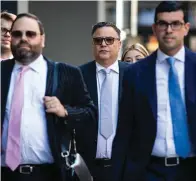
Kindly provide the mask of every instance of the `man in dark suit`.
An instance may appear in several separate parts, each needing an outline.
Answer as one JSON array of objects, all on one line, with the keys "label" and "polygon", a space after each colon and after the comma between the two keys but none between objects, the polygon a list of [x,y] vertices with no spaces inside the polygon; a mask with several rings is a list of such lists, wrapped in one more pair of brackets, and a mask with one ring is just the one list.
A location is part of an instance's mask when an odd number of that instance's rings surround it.
[{"label": "man in dark suit", "polygon": [[[59,132],[63,130],[65,134],[74,128],[78,129],[86,124],[91,125],[95,119],[96,112],[85,85],[81,73],[79,69],[63,63],[59,63],[58,68],[58,86],[56,92],[56,96],[52,96],[54,63],[41,55],[45,42],[45,35],[43,26],[39,19],[34,15],[27,13],[18,15],[12,26],[11,31],[12,39],[11,46],[14,58],[1,63],[1,81],[2,85],[1,92],[1,118],[2,122],[1,126],[2,130],[1,171],[2,181],[52,181],[56,180],[63,181],[69,181],[68,174],[65,168],[65,162],[61,156],[60,141],[62,136]],[[55,114],[59,119],[54,119]]]},{"label": "man in dark suit", "polygon": [[[99,114],[99,118],[96,123],[91,129],[87,126],[86,131],[82,131],[83,135],[78,135],[78,141],[77,143],[81,142],[80,150],[79,150],[87,163],[90,170],[95,181],[107,181],[111,179],[111,159],[112,145],[113,139],[115,135],[117,122],[118,122],[118,108],[122,90],[121,86],[123,71],[128,64],[118,61],[118,55],[120,48],[121,44],[120,37],[120,30],[112,23],[104,22],[100,22],[93,26],[92,33],[93,51],[95,60],[80,66],[86,84],[91,97],[98,109]],[[104,71],[109,71],[106,78]],[[102,133],[105,131],[107,133]],[[109,88],[106,86],[109,85]]]},{"label": "man in dark suit", "polygon": [[187,21],[187,18],[181,2],[165,1],[159,4],[155,12],[155,22],[153,25],[153,31],[159,43],[159,49],[143,60],[133,65],[124,73],[122,102],[120,108],[120,119],[116,138],[113,144],[113,181],[186,181],[196,181],[196,175],[195,169],[196,163],[196,131],[196,54],[184,46],[184,38],[188,33],[190,25]]}]

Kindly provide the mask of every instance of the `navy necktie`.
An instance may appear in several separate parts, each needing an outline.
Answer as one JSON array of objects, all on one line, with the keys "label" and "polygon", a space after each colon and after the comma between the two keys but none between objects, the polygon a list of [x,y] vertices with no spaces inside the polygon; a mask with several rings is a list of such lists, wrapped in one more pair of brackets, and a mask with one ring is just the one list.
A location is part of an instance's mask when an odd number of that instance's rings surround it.
[{"label": "navy necktie", "polygon": [[188,157],[191,151],[191,146],[189,138],[189,134],[187,122],[186,111],[185,104],[182,98],[179,82],[178,78],[177,71],[174,66],[175,60],[173,57],[168,57],[167,60],[170,66],[168,84],[169,92],[169,96],[170,104],[171,114],[173,129],[174,140],[176,151],[176,153],[180,156],[185,158]]},{"label": "navy necktie", "polygon": [[100,121],[101,119],[100,128],[100,132],[102,136],[106,139],[107,139],[112,135],[113,131],[112,114],[112,79],[111,70],[106,69],[102,69],[102,73],[104,74],[104,79],[101,87],[100,102]]}]

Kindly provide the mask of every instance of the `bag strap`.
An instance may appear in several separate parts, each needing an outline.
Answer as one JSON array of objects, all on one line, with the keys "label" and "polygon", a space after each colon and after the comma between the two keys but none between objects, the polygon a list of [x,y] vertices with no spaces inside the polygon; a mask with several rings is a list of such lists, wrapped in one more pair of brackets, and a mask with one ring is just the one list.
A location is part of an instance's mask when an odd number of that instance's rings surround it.
[{"label": "bag strap", "polygon": [[54,62],[53,78],[53,83],[52,92],[52,96],[55,96],[56,94],[58,83],[58,62]]}]

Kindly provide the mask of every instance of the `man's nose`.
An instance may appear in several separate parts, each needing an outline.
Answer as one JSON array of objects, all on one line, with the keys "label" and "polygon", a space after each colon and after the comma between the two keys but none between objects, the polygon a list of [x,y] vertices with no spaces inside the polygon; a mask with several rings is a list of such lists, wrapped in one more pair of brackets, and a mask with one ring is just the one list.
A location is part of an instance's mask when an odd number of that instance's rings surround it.
[{"label": "man's nose", "polygon": [[23,40],[27,40],[26,32],[25,34],[23,31],[21,38]]},{"label": "man's nose", "polygon": [[101,45],[102,46],[106,46],[107,45],[104,39],[103,38]]},{"label": "man's nose", "polygon": [[173,31],[171,25],[168,25],[166,29],[167,32],[172,32]]}]

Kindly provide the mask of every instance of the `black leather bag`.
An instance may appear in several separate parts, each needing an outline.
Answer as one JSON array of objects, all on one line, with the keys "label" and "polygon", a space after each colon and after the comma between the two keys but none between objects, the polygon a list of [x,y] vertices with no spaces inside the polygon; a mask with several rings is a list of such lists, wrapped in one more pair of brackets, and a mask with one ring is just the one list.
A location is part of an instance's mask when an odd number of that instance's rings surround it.
[{"label": "black leather bag", "polygon": [[[65,162],[65,172],[69,172],[73,178],[75,173],[80,181],[93,181],[93,179],[87,166],[85,162],[79,153],[77,153],[76,143],[75,136],[76,134],[75,129],[72,129],[69,138],[63,132],[61,135],[61,156]],[[56,61],[54,64],[53,83],[52,95],[55,97],[58,84],[58,64]],[[56,116],[55,119],[58,119]]]}]

